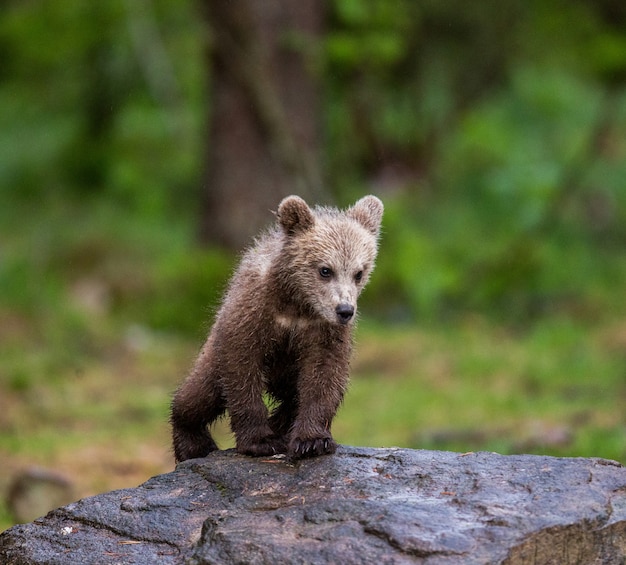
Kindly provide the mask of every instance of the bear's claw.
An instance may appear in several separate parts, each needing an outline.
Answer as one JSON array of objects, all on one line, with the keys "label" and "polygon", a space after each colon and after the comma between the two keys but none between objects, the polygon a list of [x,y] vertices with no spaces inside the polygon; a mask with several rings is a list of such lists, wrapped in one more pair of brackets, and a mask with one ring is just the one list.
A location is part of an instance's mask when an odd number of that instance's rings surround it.
[{"label": "bear's claw", "polygon": [[303,439],[298,438],[294,438],[291,443],[289,452],[292,458],[297,459],[335,453],[337,446],[336,442],[331,437],[323,437],[319,438]]}]

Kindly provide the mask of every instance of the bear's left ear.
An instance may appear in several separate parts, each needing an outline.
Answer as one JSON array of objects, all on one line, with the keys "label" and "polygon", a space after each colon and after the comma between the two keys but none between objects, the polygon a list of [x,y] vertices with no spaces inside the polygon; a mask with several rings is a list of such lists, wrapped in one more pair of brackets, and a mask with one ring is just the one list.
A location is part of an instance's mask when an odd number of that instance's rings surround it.
[{"label": "bear's left ear", "polygon": [[306,202],[301,198],[297,196],[288,196],[282,200],[278,208],[277,217],[280,224],[287,235],[292,235],[299,231],[306,231],[314,225],[314,217],[312,212]]},{"label": "bear's left ear", "polygon": [[374,235],[378,236],[384,208],[383,204],[380,199],[372,195],[368,195],[357,201],[352,207],[347,210],[347,215],[358,221],[369,231]]}]

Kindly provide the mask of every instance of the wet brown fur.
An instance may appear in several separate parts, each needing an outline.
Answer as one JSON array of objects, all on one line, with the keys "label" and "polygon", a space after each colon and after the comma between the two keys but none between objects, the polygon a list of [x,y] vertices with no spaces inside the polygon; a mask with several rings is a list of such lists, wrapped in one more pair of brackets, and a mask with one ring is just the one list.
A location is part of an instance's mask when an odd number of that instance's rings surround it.
[{"label": "wet brown fur", "polygon": [[[228,410],[238,451],[249,455],[262,456],[285,452],[294,458],[333,453],[337,446],[330,433],[331,423],[342,400],[348,382],[354,315],[341,315],[340,309],[353,308],[356,315],[356,300],[374,266],[383,205],[376,197],[366,196],[346,211],[329,208],[311,208],[299,197],[291,196],[284,199],[279,206],[276,225],[247,251],[232,279],[209,336],[190,374],[177,391],[172,403],[171,419],[175,457],[179,461],[205,456],[217,447],[207,427]],[[266,392],[274,403],[269,413],[263,399]],[[330,269],[331,276],[323,276],[323,267]]]}]

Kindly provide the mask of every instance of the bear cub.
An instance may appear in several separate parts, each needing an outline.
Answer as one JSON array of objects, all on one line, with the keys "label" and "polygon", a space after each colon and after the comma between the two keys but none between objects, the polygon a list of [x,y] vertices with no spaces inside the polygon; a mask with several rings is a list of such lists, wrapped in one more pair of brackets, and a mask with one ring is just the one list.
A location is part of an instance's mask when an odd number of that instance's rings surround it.
[{"label": "bear cub", "polygon": [[327,207],[311,208],[298,196],[287,196],[279,205],[276,224],[246,252],[232,278],[212,328],[191,372],[176,392],[171,409],[174,453],[177,462],[205,456],[218,448],[207,427],[228,410],[238,452],[254,456],[264,456],[281,453],[298,458],[334,453],[337,446],[330,433],[331,424],[347,387],[352,344],[351,331],[356,316],[357,298],[365,286],[374,267],[383,208],[382,201],[371,195],[362,198],[345,211]]}]

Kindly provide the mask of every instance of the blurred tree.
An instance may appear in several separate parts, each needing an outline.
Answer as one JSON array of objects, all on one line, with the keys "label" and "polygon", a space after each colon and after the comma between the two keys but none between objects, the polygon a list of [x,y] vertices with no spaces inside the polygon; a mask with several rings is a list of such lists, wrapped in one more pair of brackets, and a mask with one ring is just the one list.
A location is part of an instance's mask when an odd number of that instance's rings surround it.
[{"label": "blurred tree", "polygon": [[253,0],[206,0],[203,4],[204,14],[213,34],[209,56],[212,96],[210,123],[207,133],[208,156],[204,175],[201,226],[201,240],[238,249],[268,221],[268,210],[275,209],[279,200],[290,193],[297,193],[312,200],[321,200],[323,191],[318,157],[320,116],[318,86],[306,57],[307,40],[319,38],[324,20],[324,1],[320,0],[257,2]]}]

